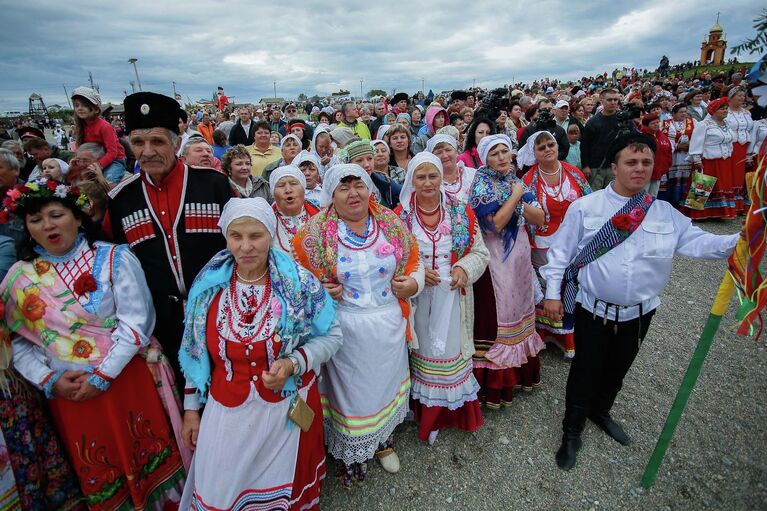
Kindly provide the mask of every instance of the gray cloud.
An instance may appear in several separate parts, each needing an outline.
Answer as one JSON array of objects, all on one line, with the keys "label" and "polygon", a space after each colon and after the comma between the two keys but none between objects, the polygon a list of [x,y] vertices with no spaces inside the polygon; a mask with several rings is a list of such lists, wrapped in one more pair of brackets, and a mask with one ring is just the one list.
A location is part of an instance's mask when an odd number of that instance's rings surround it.
[{"label": "gray cloud", "polygon": [[[698,59],[700,43],[722,5],[718,0],[568,2],[564,0],[463,2],[456,0],[353,4],[290,0],[268,4],[235,0],[220,2],[196,0],[164,2],[144,0],[117,3],[41,0],[32,7],[20,4],[4,9],[5,29],[0,37],[4,51],[0,67],[0,110],[23,110],[32,91],[40,93],[48,104],[66,104],[63,88],[86,84],[90,70],[106,101],[120,101],[134,76],[127,58],[136,56],[143,88],[169,94],[174,80],[180,93],[193,99],[210,96],[218,84],[239,101],[253,101],[273,95],[273,80],[277,81],[277,95],[290,98],[300,94],[327,93],[342,87],[358,93],[362,78],[364,92],[373,88],[416,92],[424,78],[427,89],[440,90],[471,85],[494,86],[516,80],[532,81],[543,76],[572,79],[625,66],[654,68],[664,53],[674,62]],[[720,19],[731,46],[749,36],[761,4],[754,0],[732,0]]]}]

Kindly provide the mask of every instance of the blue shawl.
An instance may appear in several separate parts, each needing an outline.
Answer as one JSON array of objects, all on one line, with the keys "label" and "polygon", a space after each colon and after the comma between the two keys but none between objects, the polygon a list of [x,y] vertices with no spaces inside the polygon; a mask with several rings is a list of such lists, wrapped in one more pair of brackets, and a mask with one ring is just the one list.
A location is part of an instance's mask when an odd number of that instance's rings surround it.
[{"label": "blue shawl", "polygon": [[[475,212],[481,229],[486,232],[495,233],[495,225],[492,219],[504,203],[511,196],[513,185],[520,180],[515,176],[513,171],[503,174],[496,171],[485,165],[477,170],[472,186],[470,198],[470,205]],[[504,260],[508,257],[514,245],[520,225],[525,222],[521,214],[522,204],[527,203],[536,207],[540,207],[535,195],[523,184],[525,190],[516,210],[508,223],[498,234],[504,242]]]},{"label": "blue shawl", "polygon": [[[312,337],[327,334],[335,316],[335,304],[321,284],[309,271],[298,265],[285,252],[271,249],[269,255],[269,270],[273,292],[282,305],[281,317],[275,329],[280,332],[282,344],[278,358],[284,357],[303,345]],[[214,256],[199,273],[193,284],[188,297],[185,314],[185,327],[179,354],[179,361],[184,375],[199,390],[203,403],[206,399],[211,376],[211,363],[206,341],[207,317],[213,300],[219,291],[224,289],[229,285],[234,266],[234,256],[227,250],[223,250]]]}]

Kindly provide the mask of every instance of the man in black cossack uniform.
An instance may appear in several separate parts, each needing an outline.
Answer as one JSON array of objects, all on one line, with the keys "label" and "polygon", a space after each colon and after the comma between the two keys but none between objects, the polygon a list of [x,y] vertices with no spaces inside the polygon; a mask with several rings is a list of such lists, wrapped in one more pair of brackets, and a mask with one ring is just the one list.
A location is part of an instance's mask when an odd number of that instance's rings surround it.
[{"label": "man in black cossack uniform", "polygon": [[178,353],[182,338],[185,300],[194,278],[215,253],[225,248],[225,241],[217,224],[221,211],[232,194],[228,179],[214,169],[189,167],[177,159],[180,111],[178,103],[172,98],[151,92],[139,92],[125,98],[125,126],[141,172],[122,182],[110,192],[107,225],[116,243],[128,243],[140,261],[147,278],[157,315],[154,336],[158,339],[176,374],[178,388],[184,385],[178,362]]}]

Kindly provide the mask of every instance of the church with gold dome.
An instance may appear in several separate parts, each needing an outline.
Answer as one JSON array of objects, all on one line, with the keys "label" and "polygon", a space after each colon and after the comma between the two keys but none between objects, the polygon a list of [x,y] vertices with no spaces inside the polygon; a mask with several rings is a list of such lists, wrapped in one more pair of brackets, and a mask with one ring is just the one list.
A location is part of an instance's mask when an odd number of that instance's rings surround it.
[{"label": "church with gold dome", "polygon": [[707,38],[702,43],[701,48],[700,65],[720,65],[724,63],[725,57],[725,52],[727,44],[724,35],[724,31],[722,27],[719,23],[719,17],[717,14],[717,20],[710,30]]}]

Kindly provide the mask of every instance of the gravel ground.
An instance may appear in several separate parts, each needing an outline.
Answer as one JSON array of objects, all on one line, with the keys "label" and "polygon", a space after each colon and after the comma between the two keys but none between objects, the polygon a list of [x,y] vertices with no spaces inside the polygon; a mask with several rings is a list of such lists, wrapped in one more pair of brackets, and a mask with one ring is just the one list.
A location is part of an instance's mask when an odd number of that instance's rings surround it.
[{"label": "gravel ground", "polygon": [[[397,475],[386,474],[377,462],[371,462],[367,480],[347,492],[332,476],[336,467],[329,457],[327,478],[321,503],[327,510],[551,510],[555,509],[632,510],[728,510],[767,509],[767,422],[764,415],[767,408],[767,353],[753,339],[735,336],[734,304],[725,317],[659,473],[655,487],[644,491],[639,483],[707,317],[726,264],[721,261],[698,261],[677,257],[672,276],[650,330],[613,409],[613,416],[624,424],[635,443],[623,448],[588,422],[577,466],[569,472],[559,471],[553,458],[560,441],[568,363],[554,347],[542,353],[542,386],[532,393],[518,393],[511,408],[495,411],[484,409],[486,423],[475,435],[452,431],[441,432],[434,447],[418,443],[413,422],[399,426],[394,441],[403,467]],[[711,221],[698,225],[718,234],[737,232],[741,223],[734,221]]]}]

